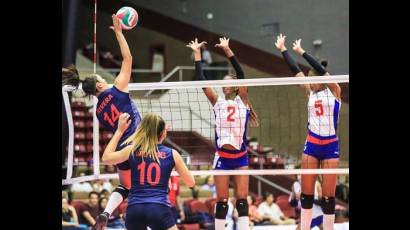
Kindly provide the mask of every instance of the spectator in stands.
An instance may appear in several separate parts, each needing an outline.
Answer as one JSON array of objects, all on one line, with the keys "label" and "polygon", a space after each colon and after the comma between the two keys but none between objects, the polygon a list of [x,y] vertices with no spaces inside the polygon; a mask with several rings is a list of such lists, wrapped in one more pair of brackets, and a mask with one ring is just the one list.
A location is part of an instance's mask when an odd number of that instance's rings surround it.
[{"label": "spectator in stands", "polygon": [[205,184],[203,186],[202,184],[201,190],[208,190],[212,192],[212,197],[216,197],[216,185],[215,187],[213,176],[207,176],[205,180]]},{"label": "spectator in stands", "polygon": [[[117,207],[110,216],[107,223],[106,227],[109,228],[120,229],[124,229],[125,227],[125,223],[121,216],[119,212],[119,210]],[[98,202],[100,212],[101,212],[106,208],[108,201],[108,197],[101,197],[99,200],[99,204]]]},{"label": "spectator in stands", "polygon": [[295,224],[295,220],[294,219],[285,217],[283,213],[279,207],[275,202],[274,204],[274,197],[272,193],[265,193],[264,196],[264,202],[263,202],[259,205],[258,210],[259,214],[264,218],[265,218],[269,219],[272,224],[277,225],[291,225]]},{"label": "spectator in stands", "polygon": [[[77,183],[74,183],[71,187],[71,191],[74,192],[89,192],[93,191],[93,189],[90,183],[88,182],[81,182]],[[80,177],[85,175],[84,173],[80,173]]]},{"label": "spectator in stands", "polygon": [[162,72],[164,72],[165,64],[165,60],[164,51],[163,47],[155,47],[153,51],[152,64],[152,70]]},{"label": "spectator in stands", "polygon": [[80,224],[84,224],[88,226],[92,226],[96,223],[96,219],[99,214],[99,207],[98,205],[99,195],[97,192],[93,191],[91,193],[90,191],[88,198],[89,198],[89,202],[86,204],[84,206],[80,212],[80,216],[79,221],[80,219]]},{"label": "spectator in stands", "polygon": [[256,225],[260,224],[264,222],[263,216],[259,214],[258,210],[256,205],[254,205],[255,201],[255,199],[253,196],[249,195],[248,194],[247,201],[248,199],[249,209],[249,215],[250,223],[254,225]]},{"label": "spectator in stands", "polygon": [[106,181],[99,179],[101,180],[96,180],[96,181],[93,185],[93,190],[97,192],[97,193],[101,193],[102,190],[112,191],[113,189],[113,187],[110,181],[108,180],[104,180]]},{"label": "spectator in stands", "polygon": [[67,191],[62,190],[62,196],[63,200],[64,198],[68,200],[68,195]]},{"label": "spectator in stands", "polygon": [[343,184],[342,177],[339,177],[338,182],[336,186],[336,188],[335,197],[343,201],[348,203],[349,193],[348,188],[344,182]]},{"label": "spectator in stands", "polygon": [[104,189],[100,192],[99,196],[100,194],[100,198],[104,197],[108,197],[108,199],[111,194],[110,191],[109,191],[105,189]]},{"label": "spectator in stands", "polygon": [[81,225],[79,224],[77,215],[76,211],[73,206],[69,205],[68,202],[67,198],[62,197],[62,229],[65,230],[86,230],[87,228],[87,226],[85,225]]},{"label": "spectator in stands", "polygon": [[88,160],[87,163],[87,167],[85,171],[85,175],[93,175],[94,173],[93,164],[92,160]]},{"label": "spectator in stands", "polygon": [[106,174],[112,174],[117,173],[116,169],[114,165],[105,165],[105,169],[104,170]]},{"label": "spectator in stands", "polygon": [[179,176],[171,176],[169,183],[169,191],[168,195],[171,205],[171,209],[174,215],[174,216],[176,223],[180,223],[185,220],[185,216],[183,211],[182,204],[179,199],[179,193],[180,189]]}]

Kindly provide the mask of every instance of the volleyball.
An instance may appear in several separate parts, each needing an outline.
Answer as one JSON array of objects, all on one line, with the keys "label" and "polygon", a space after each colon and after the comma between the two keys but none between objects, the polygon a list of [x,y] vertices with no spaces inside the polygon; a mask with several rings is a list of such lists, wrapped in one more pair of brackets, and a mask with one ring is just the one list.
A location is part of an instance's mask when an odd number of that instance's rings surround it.
[{"label": "volleyball", "polygon": [[138,14],[136,10],[131,7],[122,7],[117,11],[116,15],[120,20],[122,28],[122,29],[127,30],[129,30],[133,28],[137,25],[138,19]]}]

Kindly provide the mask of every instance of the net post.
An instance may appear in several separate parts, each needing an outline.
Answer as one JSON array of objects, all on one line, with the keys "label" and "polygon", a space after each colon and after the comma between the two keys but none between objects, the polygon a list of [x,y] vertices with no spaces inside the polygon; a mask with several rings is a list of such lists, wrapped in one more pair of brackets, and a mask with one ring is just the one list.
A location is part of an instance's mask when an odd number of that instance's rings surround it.
[{"label": "net post", "polygon": [[66,179],[68,179],[72,178],[74,150],[74,132],[73,119],[72,115],[71,108],[67,91],[70,91],[69,86],[63,86],[62,89],[63,99],[65,107],[67,119],[69,135],[68,147],[67,166]]},{"label": "net post", "polygon": [[96,108],[98,100],[96,97],[93,97],[93,165],[94,175],[100,175],[100,165],[99,146],[99,124],[98,120],[96,116]]}]

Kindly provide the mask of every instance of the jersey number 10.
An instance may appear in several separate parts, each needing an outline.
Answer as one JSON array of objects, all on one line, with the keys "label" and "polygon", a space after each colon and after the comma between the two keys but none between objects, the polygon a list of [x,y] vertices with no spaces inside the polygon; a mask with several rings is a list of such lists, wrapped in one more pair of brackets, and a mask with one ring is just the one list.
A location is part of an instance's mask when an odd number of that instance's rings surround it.
[{"label": "jersey number 10", "polygon": [[[146,184],[145,183],[146,180],[151,186],[156,185],[159,183],[161,174],[161,170],[160,166],[156,163],[155,162],[151,162],[148,166],[147,171],[146,168],[146,162],[143,162],[138,165],[138,169],[140,172],[140,184],[142,185]],[[155,170],[155,177],[153,180],[152,175],[152,171]]]}]

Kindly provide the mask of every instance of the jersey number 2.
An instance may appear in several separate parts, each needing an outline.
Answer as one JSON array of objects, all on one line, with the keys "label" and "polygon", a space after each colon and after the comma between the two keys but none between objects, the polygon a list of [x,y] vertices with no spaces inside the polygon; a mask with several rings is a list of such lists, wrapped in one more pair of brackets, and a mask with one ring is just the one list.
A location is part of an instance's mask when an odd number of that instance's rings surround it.
[{"label": "jersey number 2", "polygon": [[[145,184],[145,180],[147,180],[148,183],[153,186],[158,184],[160,180],[161,171],[160,167],[157,163],[153,162],[151,162],[148,166],[147,170],[145,170],[146,168],[146,164],[147,163],[143,162],[142,163],[138,165],[138,169],[140,172],[140,184],[143,185]],[[155,177],[153,180],[152,175],[152,171],[155,170]]]},{"label": "jersey number 2", "polygon": [[315,101],[315,108],[316,116],[320,116],[323,115],[324,111],[323,109],[322,100],[317,100],[319,101]]},{"label": "jersey number 2", "polygon": [[227,118],[227,121],[230,122],[234,122],[235,120],[235,119],[231,117],[235,114],[236,108],[237,107],[232,106],[228,106],[227,109],[229,114]]},{"label": "jersey number 2", "polygon": [[111,118],[107,112],[104,113],[104,120],[108,122],[113,128],[114,126],[116,121],[118,120],[121,113],[118,110],[114,104],[112,104],[111,107]]}]

